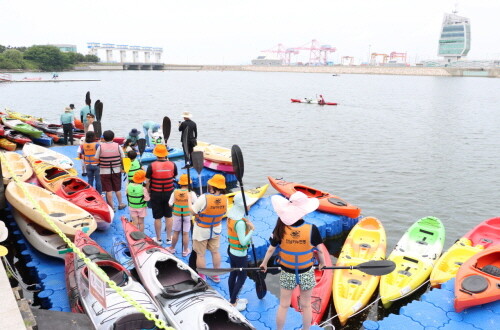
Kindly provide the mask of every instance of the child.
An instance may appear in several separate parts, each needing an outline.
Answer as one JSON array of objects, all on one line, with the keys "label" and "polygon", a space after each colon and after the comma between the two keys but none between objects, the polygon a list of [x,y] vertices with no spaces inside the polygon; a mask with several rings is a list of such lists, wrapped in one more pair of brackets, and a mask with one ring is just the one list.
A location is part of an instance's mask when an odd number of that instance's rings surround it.
[{"label": "child", "polygon": [[156,132],[152,134],[151,138],[151,142],[155,147],[158,144],[163,144],[163,138],[160,132]]},{"label": "child", "polygon": [[191,216],[188,203],[189,203],[188,193],[190,196],[190,201],[192,205],[197,199],[196,195],[193,191],[189,192],[188,189],[188,185],[192,183],[191,180],[188,184],[188,180],[187,174],[182,174],[179,179],[178,183],[181,187],[179,189],[175,189],[169,200],[169,204],[172,208],[173,222],[173,235],[171,247],[166,249],[173,254],[176,254],[175,247],[182,227],[182,234],[183,250],[182,255],[187,256],[191,252],[188,246],[189,240],[189,234],[191,223]]},{"label": "child", "polygon": [[127,189],[127,200],[128,200],[130,216],[133,224],[137,227],[139,231],[144,231],[144,219],[146,215],[147,209],[147,202],[150,198],[149,194],[143,183],[146,179],[146,172],[143,170],[137,170],[133,176],[133,181],[128,184]]},{"label": "child", "polygon": [[129,182],[133,182],[133,177],[135,173],[139,170],[142,170],[141,164],[137,158],[137,154],[136,151],[132,150],[131,150],[127,152],[127,155],[131,162],[131,165],[128,172],[128,178]]}]

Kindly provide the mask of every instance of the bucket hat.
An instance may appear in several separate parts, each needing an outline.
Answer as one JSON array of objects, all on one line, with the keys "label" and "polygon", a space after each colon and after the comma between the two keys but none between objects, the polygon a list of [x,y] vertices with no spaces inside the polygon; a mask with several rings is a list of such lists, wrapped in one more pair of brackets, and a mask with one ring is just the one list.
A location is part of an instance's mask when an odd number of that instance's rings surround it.
[{"label": "bucket hat", "polygon": [[143,170],[139,170],[135,172],[133,176],[133,181],[136,183],[143,183],[146,179],[146,172]]},{"label": "bucket hat", "polygon": [[283,223],[287,225],[292,225],[299,220],[304,216],[309,213],[315,211],[319,206],[319,200],[316,198],[308,198],[304,193],[300,192],[296,192],[291,195],[289,199],[287,199],[280,195],[275,195],[271,197],[272,204],[274,209],[280,218]]},{"label": "bucket hat", "polygon": [[207,181],[207,184],[219,189],[225,189],[226,187],[225,177],[223,175],[219,174],[215,174],[212,178]]},{"label": "bucket hat", "polygon": [[187,111],[185,111],[180,115],[184,118],[192,118],[192,116],[191,112]]},{"label": "bucket hat", "polygon": [[65,112],[70,112],[73,110],[69,107],[65,107]]},{"label": "bucket hat", "polygon": [[[182,174],[179,179],[178,184],[184,186],[188,185],[188,178],[187,174]],[[189,183],[192,183],[192,181],[190,178]]]},{"label": "bucket hat", "polygon": [[8,235],[8,229],[6,227],[5,223],[2,221],[0,221],[0,242],[2,242],[7,239]]},{"label": "bucket hat", "polygon": [[133,128],[129,133],[130,136],[137,136],[142,132],[140,132],[135,128]]},{"label": "bucket hat", "polygon": [[165,145],[161,144],[157,144],[153,150],[153,154],[158,157],[164,157],[168,156],[168,151]]},{"label": "bucket hat", "polygon": [[[233,199],[233,206],[229,211],[226,216],[234,220],[238,220],[242,219],[245,215],[245,210],[242,196],[241,192],[237,192],[239,193],[236,193]],[[250,205],[256,202],[258,198],[250,197],[246,192],[245,194],[245,200],[247,205]]]}]

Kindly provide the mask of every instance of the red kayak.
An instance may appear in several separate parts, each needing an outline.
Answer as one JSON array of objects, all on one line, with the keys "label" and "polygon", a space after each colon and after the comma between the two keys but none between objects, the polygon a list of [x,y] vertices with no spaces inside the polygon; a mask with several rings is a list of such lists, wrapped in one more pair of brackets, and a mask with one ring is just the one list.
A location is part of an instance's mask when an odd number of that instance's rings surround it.
[{"label": "red kayak", "polygon": [[4,128],[4,137],[5,137],[9,140],[18,144],[22,144],[31,143],[32,141],[30,138],[20,133],[9,128]]},{"label": "red kayak", "polygon": [[472,242],[471,246],[482,245],[485,249],[491,246],[495,245],[500,244],[500,217],[496,217],[484,221],[478,225],[466,234],[463,236],[468,239]]},{"label": "red kayak", "polygon": [[318,102],[317,100],[307,99],[291,99],[291,102],[294,103],[303,103],[310,104],[327,105],[338,105],[338,103],[328,102]]},{"label": "red kayak", "polygon": [[456,277],[454,289],[455,289],[455,299],[454,304],[455,310],[458,314],[465,309],[474,306],[496,301],[500,299],[500,245],[492,246],[477,254],[464,263],[459,269]]},{"label": "red kayak", "polygon": [[90,213],[95,219],[97,223],[97,229],[104,230],[109,227],[114,217],[114,213],[103,198],[96,189],[89,185],[87,182],[80,178],[76,177],[70,177],[63,180],[55,192],[59,196],[69,201]]},{"label": "red kayak", "polygon": [[65,274],[66,286],[70,305],[72,313],[85,313],[82,305],[80,301],[80,294],[77,286],[77,282],[75,274],[76,272],[74,263],[75,261],[75,254],[71,252],[65,254]]},{"label": "red kayak", "polygon": [[[311,325],[319,324],[321,321],[331,299],[332,290],[333,270],[315,270],[316,285],[313,289],[311,297],[312,317]],[[300,303],[300,289],[298,286],[293,290],[291,303],[293,308],[299,312],[301,312]],[[333,266],[329,253],[323,243],[319,247],[323,253],[325,260],[325,266],[329,267]]]}]

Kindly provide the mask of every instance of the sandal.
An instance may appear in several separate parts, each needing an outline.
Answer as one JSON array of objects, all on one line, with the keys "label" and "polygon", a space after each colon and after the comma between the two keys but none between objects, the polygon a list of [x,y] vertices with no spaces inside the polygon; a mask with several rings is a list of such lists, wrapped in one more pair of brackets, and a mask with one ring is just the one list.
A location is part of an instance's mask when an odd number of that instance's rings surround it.
[{"label": "sandal", "polygon": [[182,252],[182,256],[186,257],[187,256],[191,253],[191,250],[189,249],[187,250]]}]

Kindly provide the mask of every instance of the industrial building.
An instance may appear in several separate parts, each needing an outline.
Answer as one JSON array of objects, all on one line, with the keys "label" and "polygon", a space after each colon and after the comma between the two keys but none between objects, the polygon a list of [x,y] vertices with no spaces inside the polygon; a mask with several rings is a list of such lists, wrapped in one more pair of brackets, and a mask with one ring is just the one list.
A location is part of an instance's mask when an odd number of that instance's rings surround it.
[{"label": "industrial building", "polygon": [[444,16],[439,43],[438,56],[444,57],[445,61],[448,63],[457,61],[463,57],[467,56],[470,49],[471,41],[471,37],[470,22],[468,18],[456,15],[456,10],[451,14],[445,14]]}]

